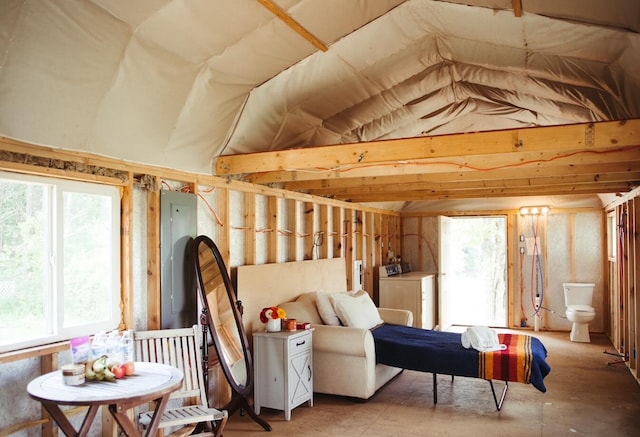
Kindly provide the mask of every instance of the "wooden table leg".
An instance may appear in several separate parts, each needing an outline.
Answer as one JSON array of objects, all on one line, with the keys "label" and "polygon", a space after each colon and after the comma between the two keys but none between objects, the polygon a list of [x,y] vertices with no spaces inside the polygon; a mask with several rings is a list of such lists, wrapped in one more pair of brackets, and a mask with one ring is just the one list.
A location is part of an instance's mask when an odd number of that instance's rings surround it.
[{"label": "wooden table leg", "polygon": [[[136,425],[127,414],[127,410],[134,407],[139,404],[124,403],[109,405],[109,410],[118,424],[127,435],[128,436],[140,436],[141,434]],[[155,436],[162,416],[168,404],[170,395],[168,394],[155,400],[156,407],[151,421],[145,432],[144,436]]]},{"label": "wooden table leg", "polygon": [[42,401],[42,404],[51,416],[58,426],[64,433],[68,437],[83,437],[87,435],[92,424],[97,414],[99,406],[94,405],[89,408],[79,431],[76,431],[70,421],[57,404],[50,402]]},{"label": "wooden table leg", "polygon": [[110,404],[108,408],[111,414],[119,426],[125,433],[129,437],[137,436],[141,435],[135,424],[131,420],[127,414],[129,407],[122,404]]}]

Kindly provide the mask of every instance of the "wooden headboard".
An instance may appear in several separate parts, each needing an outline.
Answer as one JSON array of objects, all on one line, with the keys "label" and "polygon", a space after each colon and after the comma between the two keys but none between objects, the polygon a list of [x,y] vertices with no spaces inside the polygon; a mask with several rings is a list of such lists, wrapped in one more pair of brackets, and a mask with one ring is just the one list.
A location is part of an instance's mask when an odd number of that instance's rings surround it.
[{"label": "wooden headboard", "polygon": [[236,291],[238,299],[242,301],[244,308],[243,322],[248,336],[257,330],[263,329],[263,325],[259,320],[259,315],[262,308],[294,300],[301,294],[313,291],[325,291],[330,292],[347,291],[346,265],[344,258],[325,259],[293,262],[241,266],[237,267],[236,276]]}]

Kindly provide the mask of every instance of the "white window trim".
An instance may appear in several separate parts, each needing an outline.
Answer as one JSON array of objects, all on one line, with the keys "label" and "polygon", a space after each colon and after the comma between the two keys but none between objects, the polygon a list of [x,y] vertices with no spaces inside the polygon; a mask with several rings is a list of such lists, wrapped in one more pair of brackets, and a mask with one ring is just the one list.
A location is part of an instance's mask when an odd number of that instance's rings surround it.
[{"label": "white window trim", "polygon": [[[48,242],[53,246],[48,248],[50,253],[50,259],[56,265],[52,271],[53,277],[49,283],[56,285],[56,293],[48,295],[54,308],[46,313],[46,317],[57,316],[52,334],[0,346],[0,353],[65,341],[75,337],[93,334],[99,331],[107,331],[115,329],[119,326],[121,319],[121,313],[120,308],[121,298],[120,233],[121,226],[120,219],[121,200],[119,188],[109,185],[95,183],[13,173],[0,171],[0,178],[14,180],[18,182],[30,182],[51,185],[51,199],[56,199],[45,206],[49,209],[51,217]],[[65,192],[81,193],[102,195],[111,198],[111,228],[113,233],[111,241],[111,289],[110,304],[111,317],[106,320],[90,324],[63,328],[63,313],[60,309],[63,296],[63,264],[56,261],[61,258],[63,235],[62,229],[58,233],[58,227],[62,222],[63,209],[56,205],[62,205],[62,199]]]}]

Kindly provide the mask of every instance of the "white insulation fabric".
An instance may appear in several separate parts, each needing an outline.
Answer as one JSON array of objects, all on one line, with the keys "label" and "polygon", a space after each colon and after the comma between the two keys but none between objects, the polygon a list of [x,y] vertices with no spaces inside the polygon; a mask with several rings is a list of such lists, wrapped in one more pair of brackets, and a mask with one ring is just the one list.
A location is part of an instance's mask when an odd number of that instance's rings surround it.
[{"label": "white insulation fabric", "polygon": [[281,0],[273,2],[329,48],[322,52],[255,0],[0,0],[0,135],[52,147],[88,151],[121,159],[211,174],[213,159],[218,155],[375,140],[640,117],[640,2],[629,0],[522,1],[524,14],[517,18],[509,0],[434,1],[430,0]]}]

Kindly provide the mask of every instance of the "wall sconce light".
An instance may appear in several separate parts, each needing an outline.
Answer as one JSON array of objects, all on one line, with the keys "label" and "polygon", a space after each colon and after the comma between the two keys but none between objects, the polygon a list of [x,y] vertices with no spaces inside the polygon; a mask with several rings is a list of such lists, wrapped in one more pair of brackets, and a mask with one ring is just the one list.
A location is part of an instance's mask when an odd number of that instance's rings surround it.
[{"label": "wall sconce light", "polygon": [[529,206],[527,207],[521,207],[519,210],[520,215],[545,215],[549,213],[550,211],[550,207],[546,206]]}]

